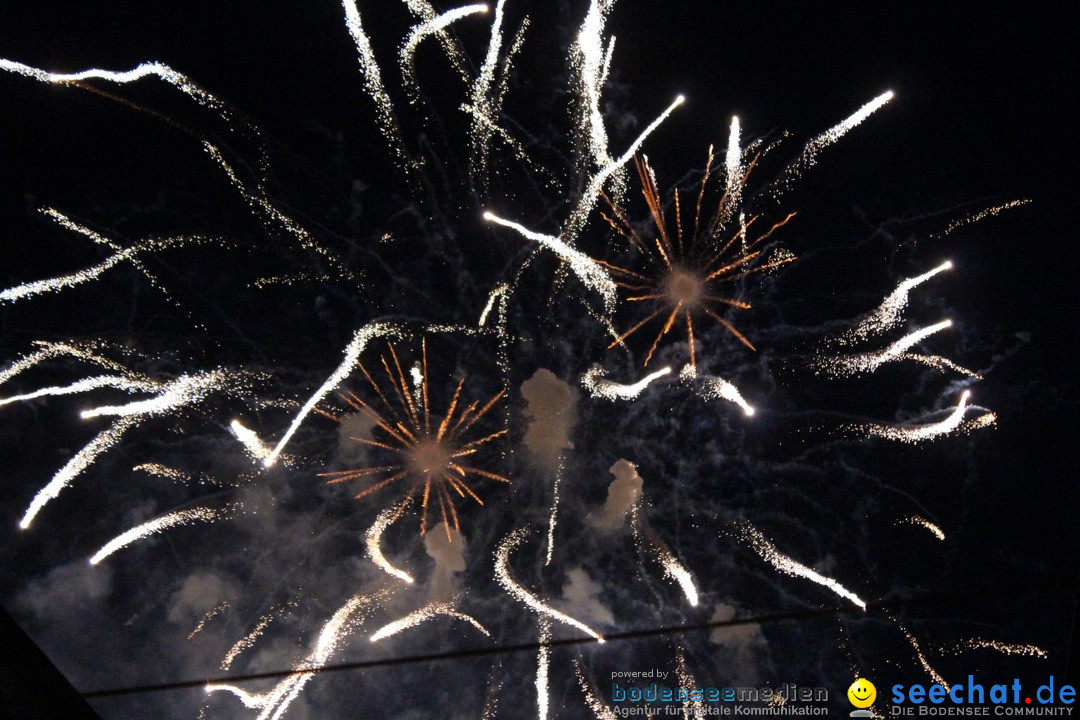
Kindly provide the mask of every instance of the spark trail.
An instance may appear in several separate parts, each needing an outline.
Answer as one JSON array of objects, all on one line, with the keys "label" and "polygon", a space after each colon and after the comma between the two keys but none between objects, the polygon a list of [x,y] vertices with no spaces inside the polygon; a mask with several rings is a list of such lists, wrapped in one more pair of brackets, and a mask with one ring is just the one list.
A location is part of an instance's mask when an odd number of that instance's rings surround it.
[{"label": "spark trail", "polygon": [[598,366],[594,366],[582,376],[581,383],[592,396],[611,401],[624,400],[632,400],[638,397],[653,381],[671,373],[671,367],[666,367],[648,375],[636,383],[628,384],[620,384],[605,378],[605,371]]},{"label": "spark trail", "polygon": [[762,533],[747,522],[742,522],[737,529],[737,536],[746,543],[760,556],[780,572],[792,576],[804,578],[827,588],[836,594],[865,610],[867,605],[861,598],[844,587],[834,579],[822,575],[779,551]]},{"label": "spark trail", "polygon": [[215,509],[204,507],[191,508],[169,513],[130,529],[108,542],[89,559],[90,565],[96,565],[114,553],[137,541],[163,532],[174,527],[187,525],[197,522],[214,522],[228,517],[241,506],[237,504],[220,509]]},{"label": "spark trail", "polygon": [[860,109],[840,123],[810,140],[806,145],[800,157],[787,168],[776,183],[776,195],[781,194],[788,189],[794,179],[816,164],[819,153],[827,147],[833,144],[883,106],[894,97],[893,91],[887,91],[864,105]]},{"label": "spark trail", "polygon": [[604,642],[604,638],[586,625],[563,613],[545,604],[515,581],[509,570],[509,556],[525,539],[526,533],[525,529],[518,529],[513,531],[502,540],[497,547],[495,554],[495,576],[500,585],[514,598],[539,614],[544,615],[580,630],[600,642]]},{"label": "spark trail", "polygon": [[391,100],[385,88],[379,67],[368,37],[363,28],[360,12],[355,0],[343,0],[342,4],[345,14],[346,25],[355,46],[366,92],[376,105],[376,114],[380,129],[399,159],[404,162],[407,158],[400,135]]},{"label": "spark trail", "polygon": [[941,356],[907,352],[911,348],[925,339],[943,330],[951,328],[953,324],[951,320],[945,320],[913,332],[896,341],[881,351],[838,356],[822,356],[813,362],[817,369],[833,376],[846,376],[873,372],[886,363],[907,360],[918,362],[942,370],[952,370],[976,379],[981,379],[980,375]]},{"label": "spark trail", "polygon": [[952,261],[947,261],[921,275],[901,281],[895,290],[886,297],[880,306],[859,322],[856,327],[845,333],[839,339],[840,343],[846,345],[878,335],[893,329],[900,322],[902,314],[908,303],[911,290],[942,272],[953,269]]},{"label": "spark trail", "polygon": [[456,611],[450,603],[433,602],[428,605],[382,627],[370,636],[370,641],[375,642],[397,634],[439,616],[446,616],[462,620],[470,624],[485,636],[490,637],[488,630],[472,616]]},{"label": "spark trail", "polygon": [[413,28],[403,44],[399,55],[402,72],[405,84],[415,96],[417,89],[414,66],[416,49],[421,41],[430,35],[445,36],[445,28],[455,21],[473,14],[488,12],[489,8],[486,4],[474,4],[450,10],[436,17],[429,19]]},{"label": "spark trail", "polygon": [[370,558],[378,567],[387,573],[404,581],[409,584],[414,583],[414,578],[406,572],[392,565],[383,555],[380,545],[381,538],[387,527],[393,522],[397,515],[396,508],[391,507],[380,513],[375,522],[367,532],[365,536],[366,547]]},{"label": "spark trail", "polygon": [[[864,432],[871,437],[879,437],[911,444],[947,435],[961,428],[970,396],[970,391],[966,390],[961,393],[957,406],[948,416],[939,422],[919,425],[889,425],[870,423],[854,426],[854,429]],[[994,418],[992,413],[984,413],[977,421],[981,419],[987,424],[991,424]]]},{"label": "spark trail", "polygon": [[0,406],[27,401],[48,396],[58,396],[81,393],[100,388],[112,388],[119,389],[129,392],[152,392],[161,388],[159,383],[128,378],[120,376],[97,376],[81,380],[66,386],[57,386],[42,388],[29,393],[4,398],[0,398]]},{"label": "spark trail", "polygon": [[913,515],[898,522],[919,526],[929,531],[933,536],[939,540],[944,541],[946,538],[944,533],[940,527],[924,517],[920,515]]},{"label": "spark trail", "polygon": [[547,720],[549,709],[550,652],[551,630],[551,620],[545,616],[541,616],[538,620],[539,628],[537,666],[537,672],[534,684],[537,692],[538,714],[538,720]]},{"label": "spark trail", "polygon": [[582,691],[585,697],[586,703],[598,720],[617,720],[615,713],[607,706],[601,702],[597,694],[591,684],[586,679],[582,669],[580,660],[575,657],[574,662],[575,673]]},{"label": "spark trail", "polygon": [[1012,644],[992,639],[972,638],[963,641],[949,648],[944,649],[945,653],[954,654],[975,650],[988,649],[1007,655],[1024,656],[1045,659],[1049,657],[1048,652],[1032,644]]},{"label": "spark trail", "polygon": [[165,414],[181,407],[198,403],[213,391],[228,387],[227,383],[238,376],[219,369],[195,375],[186,375],[162,386],[156,397],[122,406],[105,406],[82,411],[81,416],[87,418],[109,415],[120,417],[109,428],[102,432],[76,454],[33,499],[20,523],[20,528],[25,529],[29,528],[35,517],[46,504],[57,496],[76,477],[94,462],[101,453],[118,443],[126,431],[136,426],[144,419]]},{"label": "spark trail", "polygon": [[616,301],[616,287],[606,270],[597,262],[583,253],[575,249],[557,237],[532,231],[517,223],[501,218],[490,212],[485,212],[483,216],[486,220],[514,230],[527,239],[532,240],[548,248],[569,265],[571,269],[585,285],[599,294],[603,299],[605,308],[613,311]]},{"label": "spark trail", "polygon": [[287,677],[266,693],[254,694],[232,685],[211,683],[204,686],[207,693],[224,691],[233,694],[248,708],[262,709],[256,720],[279,720],[286,712],[289,706],[319,669],[330,660],[339,643],[365,622],[369,612],[385,600],[390,593],[380,591],[369,595],[359,594],[353,597],[340,608],[334,614],[324,625],[317,639],[316,646],[306,658],[294,667],[294,674]]},{"label": "spark trail", "polygon": [[284,448],[306,418],[322,400],[347,378],[358,361],[361,354],[370,341],[379,337],[400,337],[400,331],[392,325],[384,323],[371,323],[359,329],[344,350],[344,359],[329,377],[304,404],[292,421],[285,433],[270,453],[263,461],[265,467],[273,466]]},{"label": "spark trail", "polygon": [[706,400],[723,399],[738,405],[747,417],[755,415],[756,410],[743,397],[737,387],[731,383],[721,378],[699,375],[693,367],[689,364],[684,367],[679,376],[682,381],[690,383],[692,390],[700,397]]}]

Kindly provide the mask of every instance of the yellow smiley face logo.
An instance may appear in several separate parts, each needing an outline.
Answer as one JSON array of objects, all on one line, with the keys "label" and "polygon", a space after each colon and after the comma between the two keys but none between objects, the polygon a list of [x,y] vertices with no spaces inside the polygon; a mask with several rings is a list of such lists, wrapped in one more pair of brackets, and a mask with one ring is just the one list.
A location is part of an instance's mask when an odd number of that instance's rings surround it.
[{"label": "yellow smiley face logo", "polygon": [[857,708],[867,708],[876,700],[876,688],[872,683],[864,679],[860,678],[855,680],[849,688],[847,693],[850,703]]}]

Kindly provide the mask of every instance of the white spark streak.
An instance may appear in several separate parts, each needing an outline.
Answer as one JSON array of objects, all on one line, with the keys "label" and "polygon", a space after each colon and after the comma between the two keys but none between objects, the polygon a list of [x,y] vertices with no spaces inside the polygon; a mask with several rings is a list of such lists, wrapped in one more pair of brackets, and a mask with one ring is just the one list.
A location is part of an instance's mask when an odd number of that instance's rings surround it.
[{"label": "white spark streak", "polygon": [[394,519],[395,508],[388,508],[381,513],[366,534],[366,547],[370,558],[381,570],[410,584],[414,583],[414,578],[406,572],[395,567],[386,559],[381,550],[380,543],[382,535]]},{"label": "white spark streak", "polygon": [[943,231],[932,236],[938,238],[943,237],[962,227],[999,214],[1004,211],[1029,204],[1033,201],[1029,199],[1024,198],[1015,200],[996,206],[988,208],[950,223],[947,228]]},{"label": "white spark streak", "polygon": [[447,11],[441,15],[428,19],[411,30],[400,50],[400,62],[404,81],[407,87],[415,93],[416,85],[414,64],[416,48],[422,40],[431,35],[444,35],[445,28],[458,19],[477,13],[486,13],[489,9],[486,4],[474,4]]},{"label": "white spark streak", "polygon": [[920,515],[913,515],[898,522],[915,525],[925,528],[939,540],[943,541],[946,539],[944,533],[939,526]]},{"label": "white spark streak", "polygon": [[148,381],[144,381],[118,376],[98,376],[83,379],[67,386],[57,386],[42,388],[32,392],[5,398],[0,398],[0,406],[34,399],[47,396],[56,396],[81,393],[100,388],[108,387],[120,389],[130,392],[152,392],[160,388],[160,384]]},{"label": "white spark streak", "polygon": [[945,650],[946,653],[955,654],[966,651],[985,649],[990,649],[1006,655],[1012,655],[1025,656],[1045,659],[1050,656],[1046,651],[1032,644],[1011,644],[992,639],[972,638],[963,641],[952,647]]},{"label": "white spark streak", "polygon": [[[676,670],[679,681],[679,686],[688,690],[697,686],[696,679],[688,671],[683,648],[681,646],[676,649]],[[688,692],[682,701],[683,717],[688,720],[705,717],[707,713],[702,700],[691,700]]]},{"label": "white spark streak", "polygon": [[917,277],[906,279],[899,283],[896,289],[885,298],[881,305],[858,323],[856,327],[846,333],[839,339],[842,344],[850,344],[885,332],[895,327],[899,322],[902,314],[908,303],[910,291],[943,271],[952,269],[953,265],[951,261],[947,261],[927,272]]},{"label": "white spark streak", "polygon": [[726,225],[739,201],[742,187],[742,174],[740,142],[740,126],[738,117],[733,115],[729,133],[729,139],[725,159],[726,181],[724,196],[724,203],[720,217],[720,223]]},{"label": "white spark streak", "polygon": [[405,160],[406,156],[398,132],[392,104],[383,84],[380,71],[368,37],[363,29],[359,10],[355,0],[343,0],[347,28],[355,44],[366,91],[376,105],[378,123],[383,134],[390,143],[401,160]]},{"label": "white spark streak", "polygon": [[224,601],[205,613],[191,633],[186,637],[189,641],[197,634],[202,631],[208,621],[229,607],[229,603]]},{"label": "white spark streak", "polygon": [[586,679],[582,670],[580,660],[575,657],[574,661],[575,673],[578,679],[579,684],[585,697],[586,703],[595,715],[598,720],[617,720],[617,717],[613,711],[599,700],[591,685]]},{"label": "white spark streak", "polygon": [[550,659],[551,621],[542,615],[539,619],[539,646],[537,660],[537,670],[535,685],[537,691],[538,713],[538,720],[547,720],[549,711],[549,681]]},{"label": "white spark streak", "polygon": [[139,540],[165,531],[176,526],[187,525],[197,521],[206,522],[212,522],[229,517],[230,512],[239,506],[234,505],[221,509],[215,509],[200,507],[181,510],[164,515],[130,529],[110,541],[100,548],[89,560],[90,564],[95,565],[119,550]]},{"label": "white spark streak", "polygon": [[370,641],[375,642],[399,633],[441,615],[447,616],[466,621],[487,637],[491,634],[472,616],[454,610],[452,605],[448,603],[433,602],[428,605],[384,626],[371,635]]},{"label": "white spark streak", "polygon": [[492,97],[491,88],[494,82],[494,74],[503,41],[502,29],[505,0],[497,0],[488,46],[483,63],[470,91],[470,104],[473,110],[473,121],[470,133],[474,166],[482,177],[486,174],[489,146],[493,128],[498,126],[497,118],[500,108],[498,98]]},{"label": "white spark streak", "polygon": [[811,167],[816,163],[818,154],[825,148],[839,140],[845,134],[860,124],[894,97],[894,92],[888,91],[868,102],[852,115],[833,127],[810,140],[806,145],[801,156],[788,167],[777,184],[778,188],[782,190],[793,179]]},{"label": "white spark streak", "polygon": [[554,543],[554,533],[557,521],[557,515],[560,498],[560,489],[564,466],[562,458],[560,455],[553,487],[553,497],[552,504],[547,531],[547,542],[545,562],[545,566],[550,566],[553,557]]},{"label": "white spark streak", "polygon": [[885,363],[903,360],[912,360],[943,370],[950,369],[975,378],[980,377],[977,373],[962,367],[943,357],[934,355],[925,355],[906,352],[912,347],[928,337],[952,326],[952,320],[945,320],[927,327],[913,332],[896,341],[882,351],[853,354],[836,357],[824,356],[817,359],[814,364],[827,374],[834,376],[847,376],[856,374],[873,372]]},{"label": "white spark streak", "polygon": [[122,365],[99,355],[94,354],[90,349],[94,345],[90,343],[69,343],[42,341],[37,341],[33,344],[43,348],[16,360],[10,367],[0,371],[0,385],[21,373],[39,364],[45,360],[66,355],[80,359],[113,371],[122,373],[130,377],[136,377]]},{"label": "white spark streak", "polygon": [[915,637],[905,628],[901,626],[900,628],[914,650],[920,663],[923,668],[937,684],[941,685],[948,693],[950,686],[944,679],[929,663]]},{"label": "white spark streak", "polygon": [[605,378],[606,371],[595,365],[582,376],[581,383],[593,397],[598,397],[610,401],[635,399],[655,380],[671,373],[671,367],[665,367],[648,375],[636,383],[630,384],[620,384]]},{"label": "white spark streak", "polygon": [[259,438],[255,432],[245,426],[238,420],[235,419],[230,422],[230,431],[236,439],[240,442],[251,457],[256,460],[264,461],[271,453],[271,448]]},{"label": "white spark streak", "polygon": [[328,378],[305,403],[294,418],[284,435],[263,462],[265,467],[270,467],[275,464],[280,454],[298,428],[319,402],[345,379],[356,365],[360,355],[370,341],[383,335],[396,337],[400,334],[393,326],[383,323],[372,323],[359,329],[345,349],[343,361]]},{"label": "white spark streak", "polygon": [[544,615],[578,629],[594,638],[599,642],[604,642],[603,637],[587,626],[571,617],[543,603],[514,580],[509,571],[509,555],[525,538],[526,533],[524,529],[516,529],[499,543],[495,554],[496,564],[495,568],[497,581],[510,595],[539,614]]},{"label": "white spark streak", "polygon": [[224,684],[207,684],[204,689],[208,693],[224,691],[234,694],[248,708],[263,709],[256,720],[279,720],[285,713],[291,703],[319,668],[323,667],[329,660],[340,642],[365,621],[367,612],[386,597],[387,593],[381,592],[368,595],[356,595],[340,608],[323,627],[318,637],[315,649],[300,663],[294,668],[295,674],[288,676],[265,694],[253,694],[235,686]]},{"label": "white spark streak", "polygon": [[621,156],[611,161],[594,174],[563,229],[561,235],[567,241],[572,242],[584,226],[588,216],[594,206],[607,179],[629,161],[652,132],[679,106],[685,101],[685,96],[679,95],[668,108],[664,111],[641,133]]},{"label": "white spark streak", "polygon": [[508,284],[504,283],[497,286],[491,293],[478,321],[478,327],[484,327],[491,312],[495,307],[496,301],[504,297],[512,290]]},{"label": "white spark streak", "polygon": [[[603,33],[607,15],[614,5],[614,0],[592,0],[571,49],[575,85],[579,98],[581,116],[575,129],[582,138],[584,147],[588,150],[592,164],[599,168],[612,163],[608,145],[608,139],[600,106],[600,98],[610,56],[605,53]],[[613,194],[617,201],[624,194],[625,177],[617,177]],[[614,50],[611,44],[608,50]]]},{"label": "white spark streak", "polygon": [[138,424],[141,418],[137,416],[128,416],[120,419],[107,429],[99,434],[70,459],[67,464],[56,473],[50,483],[36,494],[18,526],[24,530],[29,528],[35,517],[46,504],[57,496],[75,477],[96,460],[99,455],[119,442],[125,432]]},{"label": "white spark streak", "polygon": [[617,295],[616,286],[605,269],[591,258],[570,246],[557,237],[534,232],[517,223],[499,217],[490,212],[484,212],[484,218],[489,221],[513,229],[526,238],[546,246],[566,262],[582,282],[602,296],[605,306],[609,313],[614,309]]},{"label": "white spark streak", "polygon": [[738,388],[731,383],[723,379],[710,376],[698,376],[694,367],[688,364],[680,372],[680,379],[685,382],[690,382],[693,390],[698,396],[706,400],[723,399],[738,405],[747,417],[755,415],[756,410],[742,396]]},{"label": "white spark streak", "polygon": [[699,596],[691,574],[668,549],[658,542],[654,542],[653,547],[666,576],[678,583],[691,606],[696,607],[699,603]]},{"label": "white spark streak", "polygon": [[865,424],[860,426],[870,437],[880,437],[912,444],[925,440],[949,434],[961,427],[970,396],[970,391],[964,390],[956,407],[945,419],[935,423],[907,426],[902,426],[875,424]]},{"label": "white spark streak", "polygon": [[[444,30],[438,30],[436,34],[447,55],[463,78],[468,82],[468,74],[463,54],[449,34]],[[436,13],[432,5],[426,0],[405,0],[405,4],[415,16],[425,21],[433,21],[436,17]]]},{"label": "white spark streak", "polygon": [[270,624],[281,612],[284,608],[276,608],[261,617],[253,630],[235,643],[227,653],[220,666],[222,670],[228,670],[239,654],[253,646],[258,639],[265,631]]},{"label": "white spark streak", "polygon": [[134,255],[137,249],[133,247],[112,255],[105,260],[98,264],[69,274],[43,280],[29,282],[4,290],[0,292],[0,303],[11,302],[27,297],[48,292],[55,292],[95,280],[106,271]]},{"label": "white spark streak", "polygon": [[155,76],[177,88],[200,104],[219,111],[227,121],[230,117],[225,104],[201,88],[183,74],[162,63],[154,62],[142,63],[128,71],[110,71],[93,68],[71,74],[52,73],[16,62],[0,58],[0,70],[17,73],[46,83],[67,84],[93,79],[98,79],[123,84],[133,82],[149,76]]},{"label": "white spark streak", "polygon": [[222,387],[232,375],[220,369],[196,375],[184,375],[162,386],[157,397],[120,406],[106,406],[83,411],[81,415],[85,418],[108,415],[119,416],[119,420],[97,436],[73,457],[34,498],[20,523],[21,529],[27,529],[38,512],[102,453],[117,443],[125,432],[146,418],[166,413],[179,407],[199,402],[211,392]]},{"label": "white spark streak", "polygon": [[820,574],[779,551],[761,532],[748,523],[742,523],[738,529],[738,536],[765,560],[782,573],[797,577],[802,577],[827,588],[865,610],[867,605],[860,597],[848,590],[835,580]]},{"label": "white spark streak", "polygon": [[156,397],[119,406],[102,406],[85,410],[79,414],[84,419],[103,416],[120,416],[118,417],[156,415],[168,412],[180,406],[196,404],[205,398],[209,393],[222,387],[233,375],[223,370],[215,370],[195,375],[183,375],[161,387]]}]

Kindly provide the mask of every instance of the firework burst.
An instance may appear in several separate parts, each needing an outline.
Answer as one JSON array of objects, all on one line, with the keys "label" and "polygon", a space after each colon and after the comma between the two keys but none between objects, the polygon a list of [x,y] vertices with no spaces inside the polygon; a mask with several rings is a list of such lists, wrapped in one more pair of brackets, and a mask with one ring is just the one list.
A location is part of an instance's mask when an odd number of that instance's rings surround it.
[{"label": "firework burst", "polygon": [[662,340],[677,323],[684,323],[692,367],[696,367],[694,320],[707,320],[720,325],[752,351],[755,346],[720,312],[724,308],[750,309],[751,304],[738,297],[731,285],[750,275],[779,267],[796,259],[792,253],[778,248],[768,251],[768,242],[775,232],[795,216],[792,212],[760,235],[751,236],[751,228],[761,217],[734,213],[742,189],[757,157],[744,169],[739,165],[737,145],[737,123],[734,123],[728,162],[728,177],[724,191],[711,217],[702,218],[702,206],[708,186],[713,157],[711,148],[694,207],[684,222],[681,194],[677,188],[674,194],[674,223],[669,223],[648,157],[635,158],[636,169],[655,233],[646,238],[630,223],[624,210],[608,196],[604,196],[610,214],[602,213],[607,222],[636,250],[642,261],[638,267],[633,268],[603,263],[613,274],[626,302],[645,304],[651,312],[611,342],[609,350],[656,321],[661,324],[642,365],[648,366]]},{"label": "firework burst", "polygon": [[477,400],[466,406],[460,401],[465,378],[459,380],[442,419],[432,411],[429,398],[426,340],[422,344],[422,362],[411,369],[411,387],[394,346],[387,342],[387,354],[380,356],[380,363],[390,390],[388,394],[362,362],[358,367],[378,401],[381,411],[352,392],[343,392],[340,397],[351,409],[363,414],[374,423],[373,438],[351,437],[353,441],[375,448],[385,459],[384,464],[320,474],[332,484],[362,479],[373,482],[354,497],[362,499],[402,480],[411,485],[397,505],[389,522],[393,523],[418,496],[421,504],[420,533],[426,535],[429,506],[437,503],[449,540],[451,523],[455,530],[461,530],[456,501],[468,497],[480,505],[484,503],[468,483],[471,475],[509,484],[507,477],[464,463],[486,444],[508,432],[503,429],[472,439],[470,431],[502,398],[504,391],[500,391],[482,405]]}]

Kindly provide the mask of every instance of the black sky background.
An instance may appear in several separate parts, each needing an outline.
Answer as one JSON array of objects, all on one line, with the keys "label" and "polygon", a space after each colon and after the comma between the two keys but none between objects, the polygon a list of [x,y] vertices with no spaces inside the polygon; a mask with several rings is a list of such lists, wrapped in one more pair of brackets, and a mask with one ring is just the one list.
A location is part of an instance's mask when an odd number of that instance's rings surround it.
[{"label": "black sky background", "polygon": [[[1018,332],[1029,339],[976,390],[977,402],[1004,413],[979,465],[984,473],[969,510],[982,518],[953,562],[949,586],[976,582],[984,575],[1026,583],[1075,580],[1077,569],[1076,413],[1078,333],[1076,208],[1077,158],[1076,65],[1069,50],[1080,16],[1077,4],[872,3],[858,4],[733,3],[620,0],[608,26],[617,39],[614,103],[645,121],[681,92],[689,101],[646,145],[662,177],[675,178],[686,168],[701,166],[708,143],[724,144],[729,115],[738,114],[750,134],[788,128],[804,138],[826,129],[887,88],[898,94],[891,104],[828,151],[797,193],[813,236],[800,242],[843,243],[896,219],[960,208],[951,214],[895,227],[898,235],[933,232],[961,213],[1024,196],[1033,203],[943,241],[920,240],[909,255],[932,262],[950,256],[959,266],[948,281],[949,307],[968,329],[1005,347]],[[257,122],[286,154],[294,203],[314,216],[343,201],[353,177],[374,188],[364,202],[376,202],[387,165],[337,2],[126,5],[105,10],[88,5],[44,2],[6,8],[0,18],[0,56],[59,72],[91,67],[123,69],[153,58],[176,67]],[[0,79],[0,243],[3,286],[70,268],[77,257],[30,208],[42,203],[98,217],[127,212],[126,231],[140,230],[138,209],[172,197],[184,200],[176,223],[195,214],[207,227],[234,215],[216,206],[214,197],[229,195],[228,185],[208,186],[195,149],[189,165],[183,158],[191,139],[151,118],[116,124],[129,110],[73,88],[50,88],[12,76]],[[6,362],[32,337],[53,337],[78,311],[59,320],[17,308],[0,311]],[[561,61],[556,34],[538,37],[518,65],[523,78]],[[1028,624],[1045,641],[1068,633],[1067,603],[1054,602],[1052,611]],[[317,366],[338,355],[331,343],[296,361]],[[528,87],[511,89],[509,108],[528,114],[529,91]],[[513,13],[542,13],[559,3],[518,3]],[[383,5],[365,16],[368,31],[376,37]],[[841,291],[845,280],[822,276],[822,292]],[[150,106],[164,95],[139,89],[138,101]],[[163,319],[132,330],[167,331],[171,321]],[[388,58],[395,44],[376,41],[376,51]],[[478,48],[484,33],[464,34]],[[325,184],[294,182],[312,176]],[[344,145],[326,139],[341,132]]]}]

